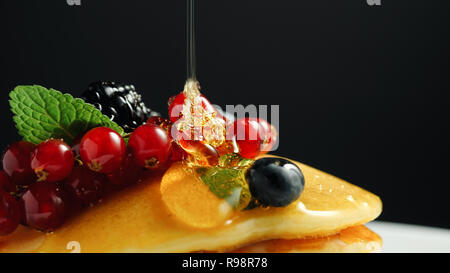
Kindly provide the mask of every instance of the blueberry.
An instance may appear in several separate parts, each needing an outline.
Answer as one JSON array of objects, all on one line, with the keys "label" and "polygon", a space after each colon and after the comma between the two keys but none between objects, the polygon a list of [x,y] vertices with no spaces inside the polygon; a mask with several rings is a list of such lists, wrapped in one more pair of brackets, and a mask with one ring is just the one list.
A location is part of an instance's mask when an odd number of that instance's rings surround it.
[{"label": "blueberry", "polygon": [[288,160],[280,158],[262,158],[255,161],[253,165],[249,169],[246,174],[246,176],[252,196],[262,205],[276,207],[283,207],[288,205],[298,199],[304,188],[305,183],[302,171],[292,162]]}]

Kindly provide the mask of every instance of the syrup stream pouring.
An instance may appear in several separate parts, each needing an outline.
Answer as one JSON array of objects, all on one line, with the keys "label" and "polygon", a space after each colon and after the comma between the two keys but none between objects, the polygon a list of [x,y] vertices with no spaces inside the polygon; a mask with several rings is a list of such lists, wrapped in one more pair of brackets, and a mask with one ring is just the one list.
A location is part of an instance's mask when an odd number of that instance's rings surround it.
[{"label": "syrup stream pouring", "polygon": [[195,16],[196,0],[187,0],[187,57],[187,80],[192,80],[196,81],[196,47],[195,26]]},{"label": "syrup stream pouring", "polygon": [[225,140],[226,131],[224,120],[216,115],[215,111],[208,110],[204,109],[204,98],[202,98],[200,91],[200,86],[196,78],[196,40],[195,29],[196,7],[196,0],[187,0],[187,79],[183,91],[185,98],[181,111],[183,118],[178,121],[175,126],[179,132],[184,132],[183,136],[188,136],[189,139],[181,139],[177,141],[178,143],[185,151],[194,156],[195,162],[212,166],[217,165],[218,161],[219,155],[215,148],[221,145]]}]

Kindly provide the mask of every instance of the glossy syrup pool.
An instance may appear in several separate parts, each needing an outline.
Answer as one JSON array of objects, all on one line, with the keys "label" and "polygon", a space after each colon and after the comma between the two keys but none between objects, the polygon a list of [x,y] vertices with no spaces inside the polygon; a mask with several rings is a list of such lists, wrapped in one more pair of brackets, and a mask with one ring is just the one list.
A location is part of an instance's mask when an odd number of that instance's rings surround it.
[{"label": "glossy syrup pool", "polygon": [[304,191],[298,200],[286,207],[280,208],[271,207],[265,208],[259,208],[235,213],[232,219],[229,219],[224,223],[229,225],[234,222],[244,221],[255,217],[275,215],[306,215],[325,220],[329,218],[342,219],[358,210],[362,210],[381,209],[381,202],[379,198],[368,192],[356,186],[328,174],[316,170],[308,166],[301,164],[297,164],[301,169],[305,176],[306,180]]}]

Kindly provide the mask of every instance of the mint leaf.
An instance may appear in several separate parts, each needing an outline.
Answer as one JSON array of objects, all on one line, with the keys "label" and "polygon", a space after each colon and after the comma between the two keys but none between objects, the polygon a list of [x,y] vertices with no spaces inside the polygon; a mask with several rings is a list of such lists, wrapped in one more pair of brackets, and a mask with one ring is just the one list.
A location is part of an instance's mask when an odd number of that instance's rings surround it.
[{"label": "mint leaf", "polygon": [[212,193],[213,193],[220,198],[225,199],[235,210],[241,210],[247,207],[251,199],[251,196],[248,185],[245,179],[245,169],[230,168],[212,167],[209,168],[201,167],[197,168],[197,172],[200,176],[201,180],[208,186]]},{"label": "mint leaf", "polygon": [[81,99],[72,97],[70,94],[63,94],[59,91],[52,89],[47,89],[37,84],[32,86],[18,86],[9,94],[10,98],[10,105],[11,109],[14,114],[13,118],[20,135],[26,140],[37,144],[49,138],[61,138],[70,145],[77,136],[92,128],[103,126],[108,127],[116,131],[120,134],[123,134],[123,129],[118,125],[90,104],[86,103]]},{"label": "mint leaf", "polygon": [[235,153],[231,153],[220,156],[219,163],[217,167],[197,167],[196,172],[204,183],[209,187],[210,191],[220,198],[224,199],[236,210],[241,210],[247,208],[252,199],[248,184],[245,178],[245,172],[254,162],[254,160],[244,158]]}]

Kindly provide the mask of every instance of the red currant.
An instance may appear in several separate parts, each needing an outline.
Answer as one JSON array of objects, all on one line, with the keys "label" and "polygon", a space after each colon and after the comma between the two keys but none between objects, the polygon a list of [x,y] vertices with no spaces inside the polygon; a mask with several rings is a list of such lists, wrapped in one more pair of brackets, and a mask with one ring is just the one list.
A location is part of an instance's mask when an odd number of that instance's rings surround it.
[{"label": "red currant", "polygon": [[169,154],[170,152],[170,161],[175,162],[180,161],[186,159],[188,155],[185,150],[180,147],[176,142],[172,142],[171,148]]},{"label": "red currant", "polygon": [[82,139],[80,145],[80,155],[82,160],[91,170],[102,173],[109,174],[120,168],[126,151],[126,145],[122,137],[115,131],[106,127],[97,127],[86,133]]},{"label": "red currant", "polygon": [[148,124],[152,124],[157,125],[164,129],[164,130],[169,131],[171,124],[172,124],[170,120],[167,119],[160,116],[153,116],[148,119],[146,123]]},{"label": "red currant", "polygon": [[71,148],[74,155],[74,157],[79,157],[80,155],[80,146],[81,140],[83,136],[84,135],[79,135],[81,136],[76,137],[73,142]]},{"label": "red currant", "polygon": [[67,197],[73,200],[83,206],[85,206],[96,203],[103,197],[105,190],[105,186],[107,182],[107,177],[103,174],[94,172],[83,166],[75,166],[70,176],[64,180],[63,186],[68,196]]},{"label": "red currant", "polygon": [[35,176],[33,171],[30,166],[31,159],[31,155],[34,150],[36,145],[30,142],[24,141],[20,141],[14,143],[9,146],[4,154],[2,161],[3,169],[8,176],[14,184],[19,185],[29,185],[35,181]]},{"label": "red currant", "polygon": [[[185,102],[186,97],[183,91],[177,95],[169,100],[169,113],[170,121],[172,122],[176,122],[182,115],[181,111],[183,110],[184,100]],[[200,95],[201,97],[201,101],[203,109],[204,108],[207,113],[211,113],[216,112],[217,116],[219,114],[207,98],[202,95]]]},{"label": "red currant", "polygon": [[64,222],[67,209],[66,198],[62,189],[55,183],[34,183],[22,196],[19,203],[20,203],[21,210],[26,224],[34,228],[45,231],[51,231],[57,228]]},{"label": "red currant", "polygon": [[246,158],[254,158],[261,154],[263,148],[263,144],[267,142],[270,138],[270,133],[267,128],[269,126],[267,122],[256,118],[242,118],[235,121],[234,126],[234,133],[236,137],[236,142],[239,149],[239,154]]},{"label": "red currant", "polygon": [[187,140],[182,137],[179,141],[180,146],[188,152],[188,153],[193,155],[198,164],[210,166],[216,166],[219,162],[219,154],[217,150],[212,146],[201,141],[191,140]]},{"label": "red currant", "polygon": [[143,168],[136,163],[131,155],[127,155],[123,161],[122,166],[113,173],[108,175],[108,179],[114,186],[119,188],[133,184],[139,181],[143,174]]},{"label": "red currant", "polygon": [[258,120],[259,124],[262,134],[261,138],[262,140],[261,152],[262,154],[266,153],[271,150],[277,138],[277,132],[275,127],[270,124],[270,123],[263,119],[259,118]]},{"label": "red currant", "polygon": [[40,143],[32,154],[31,167],[37,175],[39,181],[57,182],[69,176],[72,170],[74,163],[74,156],[70,146],[61,140],[51,139]]},{"label": "red currant", "polygon": [[1,170],[0,173],[0,191],[2,190],[9,193],[14,192],[16,192],[16,185],[13,183],[11,181],[7,174],[6,175],[5,171]]},{"label": "red currant", "polygon": [[13,232],[18,226],[20,222],[20,210],[18,202],[8,193],[0,189],[0,236],[4,236],[9,234]]},{"label": "red currant", "polygon": [[152,124],[144,124],[137,128],[131,135],[129,139],[128,145],[133,156],[137,164],[143,167],[151,169],[156,168],[165,163],[169,156],[171,142],[167,132],[159,126]]}]

